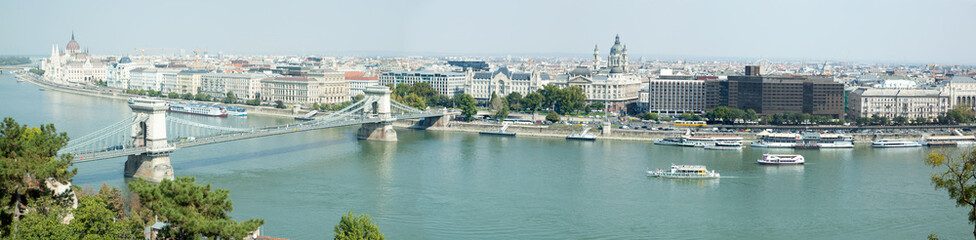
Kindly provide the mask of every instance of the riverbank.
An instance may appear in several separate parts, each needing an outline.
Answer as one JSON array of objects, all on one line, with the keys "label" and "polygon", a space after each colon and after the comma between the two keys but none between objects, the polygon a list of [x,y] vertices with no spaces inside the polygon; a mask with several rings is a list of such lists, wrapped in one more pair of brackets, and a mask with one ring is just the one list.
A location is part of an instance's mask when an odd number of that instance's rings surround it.
[{"label": "riverbank", "polygon": [[[609,135],[603,135],[600,127],[593,127],[588,131],[596,136],[598,140],[648,141],[656,140],[685,134],[686,129],[680,129],[668,131],[656,130],[612,129]],[[519,136],[526,136],[556,138],[564,138],[572,134],[582,131],[583,127],[571,125],[527,125],[511,124],[505,132],[515,133]],[[432,127],[427,130],[477,133],[484,131],[498,131],[503,125],[498,124],[479,122],[462,122],[452,121],[445,127]],[[920,140],[925,136],[948,135],[950,134],[918,133],[875,133],[849,133],[856,143],[869,143],[875,140],[877,136],[887,139],[899,139]],[[699,132],[705,135],[733,135],[743,138],[744,143],[758,140],[755,135],[759,132]],[[417,122],[412,120],[400,120],[394,126],[407,128],[412,126]]]},{"label": "riverbank", "polygon": [[[70,86],[54,83],[41,79],[41,77],[29,72],[18,72],[13,74],[18,78],[39,86],[48,90],[52,90],[75,94],[112,99],[127,100],[133,97],[146,97],[146,96],[130,94],[119,91],[114,91],[111,89],[85,88],[74,88]],[[302,116],[309,112],[308,110],[280,109],[267,106],[257,106],[238,104],[219,104],[223,106],[231,106],[245,109],[249,115],[257,115],[284,118],[292,118]],[[166,101],[173,102],[193,103],[216,104],[220,103],[192,101],[180,99],[159,98]]]}]

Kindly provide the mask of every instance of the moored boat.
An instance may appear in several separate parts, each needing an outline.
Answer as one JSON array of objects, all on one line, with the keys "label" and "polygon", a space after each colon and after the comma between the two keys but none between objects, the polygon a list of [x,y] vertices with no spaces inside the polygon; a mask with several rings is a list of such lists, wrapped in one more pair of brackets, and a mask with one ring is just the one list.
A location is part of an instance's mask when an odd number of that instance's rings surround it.
[{"label": "moored boat", "polygon": [[721,175],[713,170],[709,171],[705,166],[701,165],[676,165],[672,164],[671,168],[668,170],[654,169],[656,170],[647,170],[647,175],[651,177],[673,178],[692,179],[698,179],[719,178]]},{"label": "moored boat", "polygon": [[763,154],[763,157],[756,162],[760,164],[773,165],[785,165],[800,164],[804,164],[806,159],[801,155],[779,154]]},{"label": "moored boat", "polygon": [[826,148],[854,148],[853,137],[845,135],[837,134],[811,132],[801,133],[774,133],[767,130],[756,135],[758,141],[752,142],[751,146],[755,147],[778,148],[807,148],[811,149]]},{"label": "moored boat", "polygon": [[875,148],[894,148],[915,147],[921,147],[924,145],[917,141],[906,140],[902,139],[879,139],[879,140],[872,142],[871,146]]},{"label": "moored boat", "polygon": [[705,146],[704,148],[710,150],[741,150],[742,146],[741,142],[715,142],[714,144]]},{"label": "moored boat", "polygon": [[588,133],[589,128],[585,128],[582,132],[578,133],[573,133],[565,138],[568,140],[579,140],[590,141],[594,141],[596,140],[596,136],[590,133]]},{"label": "moored boat", "polygon": [[227,117],[228,113],[222,108],[215,106],[200,104],[171,103],[169,105],[168,111],[173,112],[191,114],[196,115],[216,117]]}]

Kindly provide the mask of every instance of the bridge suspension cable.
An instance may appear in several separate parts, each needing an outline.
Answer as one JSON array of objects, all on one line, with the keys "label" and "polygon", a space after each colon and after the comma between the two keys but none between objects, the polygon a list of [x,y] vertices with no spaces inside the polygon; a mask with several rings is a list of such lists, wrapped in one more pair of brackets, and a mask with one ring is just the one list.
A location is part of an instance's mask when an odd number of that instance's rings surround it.
[{"label": "bridge suspension cable", "polygon": [[68,153],[85,152],[102,150],[106,147],[127,146],[131,146],[131,126],[145,120],[149,117],[134,115],[128,118],[112,124],[106,127],[86,135],[70,141],[67,146],[61,149],[58,153]]}]

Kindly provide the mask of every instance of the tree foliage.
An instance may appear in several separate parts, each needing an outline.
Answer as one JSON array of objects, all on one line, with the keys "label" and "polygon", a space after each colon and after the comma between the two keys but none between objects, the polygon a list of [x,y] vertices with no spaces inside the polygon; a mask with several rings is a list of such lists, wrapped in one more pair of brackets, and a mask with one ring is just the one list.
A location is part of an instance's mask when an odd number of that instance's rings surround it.
[{"label": "tree foliage", "polygon": [[550,112],[545,116],[546,121],[553,122],[558,122],[562,119],[561,118],[558,114],[554,112]]},{"label": "tree foliage", "polygon": [[534,111],[541,109],[542,109],[542,105],[544,101],[544,96],[541,94],[537,92],[527,93],[526,95],[522,100],[522,102],[523,106],[530,109]]},{"label": "tree foliage", "polygon": [[523,97],[522,97],[521,93],[517,92],[512,92],[506,96],[506,100],[510,109],[512,110],[519,111],[524,110],[522,102]]},{"label": "tree foliage", "polygon": [[476,103],[475,99],[471,95],[464,93],[460,94],[457,94],[453,97],[455,98],[454,102],[456,102],[457,106],[462,109],[462,115],[465,119],[465,121],[471,121],[473,116],[477,114]]},{"label": "tree foliage", "polygon": [[655,113],[649,112],[644,112],[646,113],[638,114],[637,117],[643,120],[655,120],[655,121],[659,119],[659,115]]},{"label": "tree foliage", "polygon": [[339,240],[381,240],[385,239],[385,235],[381,233],[376,225],[367,214],[356,215],[351,211],[347,214],[343,215],[339,223],[334,226],[334,239]]},{"label": "tree foliage", "polygon": [[169,237],[183,239],[194,239],[200,235],[213,239],[218,237],[224,239],[241,239],[250,232],[255,230],[265,222],[261,219],[250,219],[242,222],[234,221],[228,213],[233,209],[231,200],[228,199],[229,191],[222,189],[211,190],[211,185],[199,185],[194,183],[195,179],[191,177],[180,177],[172,181],[165,179],[158,184],[139,179],[129,184],[130,190],[138,195],[141,204],[146,208],[152,211],[164,221],[171,225],[163,233]]},{"label": "tree foliage", "polygon": [[223,100],[224,103],[235,103],[239,100],[238,99],[235,94],[231,91],[229,91],[224,95],[226,95],[224,99]]},{"label": "tree foliage", "polygon": [[[970,223],[976,223],[976,149],[957,157],[947,156],[949,155],[932,152],[925,160],[926,164],[934,168],[945,169],[933,175],[930,179],[937,189],[942,189],[946,190],[951,198],[956,201],[956,206],[967,208],[968,214],[968,219]],[[976,237],[976,228],[974,228],[974,237]]]},{"label": "tree foliage", "polygon": [[493,92],[490,99],[490,106],[494,112],[492,118],[502,122],[507,116],[509,112],[509,105],[506,99],[499,97]]},{"label": "tree foliage", "polygon": [[67,144],[69,139],[66,133],[58,132],[52,124],[31,127],[19,124],[11,118],[4,118],[0,126],[0,237],[7,236],[18,236],[18,222],[26,214],[28,202],[48,202],[56,206],[62,206],[67,205],[71,198],[70,192],[63,194],[55,194],[53,189],[48,189],[48,182],[55,182],[63,184],[69,183],[71,179],[76,173],[77,169],[70,169],[71,155],[57,155],[57,151]]},{"label": "tree foliage", "polygon": [[974,111],[971,105],[963,103],[962,104],[958,104],[948,111],[944,115],[939,117],[940,123],[946,124],[955,123],[969,123],[973,121],[974,115]]}]

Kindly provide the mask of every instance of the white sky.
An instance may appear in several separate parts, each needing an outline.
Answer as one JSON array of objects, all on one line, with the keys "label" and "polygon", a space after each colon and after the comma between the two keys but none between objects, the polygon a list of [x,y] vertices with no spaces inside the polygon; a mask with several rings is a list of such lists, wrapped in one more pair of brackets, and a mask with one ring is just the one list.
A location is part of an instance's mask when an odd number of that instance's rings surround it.
[{"label": "white sky", "polygon": [[416,55],[449,55],[536,56],[559,55],[590,56],[594,44],[599,44],[602,55],[606,55],[615,34],[619,33],[632,58],[689,57],[782,58],[810,60],[903,62],[950,64],[976,64],[976,0],[882,1],[828,0],[805,1],[751,0],[585,1],[385,1],[190,1],[4,1],[0,2],[0,54],[48,54],[52,43],[65,46],[73,29],[81,46],[96,54],[136,54],[135,47],[186,49],[188,54],[195,48],[228,53]]}]

